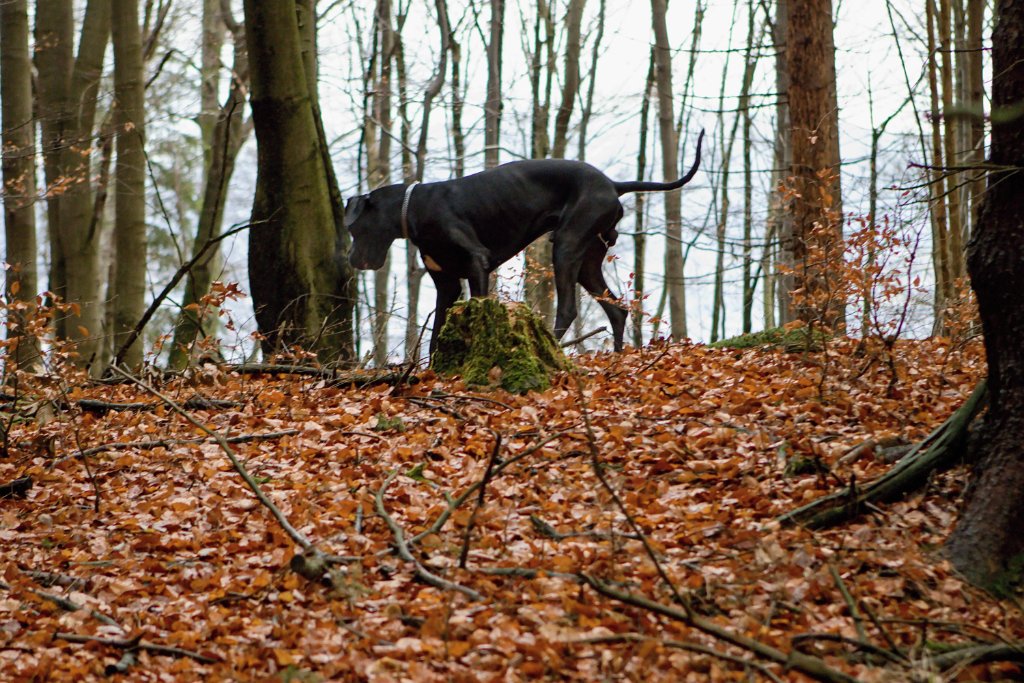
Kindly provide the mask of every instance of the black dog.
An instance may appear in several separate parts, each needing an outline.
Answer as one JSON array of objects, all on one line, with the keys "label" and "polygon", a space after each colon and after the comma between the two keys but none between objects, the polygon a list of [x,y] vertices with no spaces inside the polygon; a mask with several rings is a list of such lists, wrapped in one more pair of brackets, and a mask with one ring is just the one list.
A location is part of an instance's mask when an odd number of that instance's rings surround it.
[{"label": "black dog", "polygon": [[701,130],[694,163],[684,177],[672,183],[644,182],[613,182],[595,168],[582,162],[563,160],[533,160],[513,162],[463,178],[425,184],[389,185],[348,200],[344,220],[353,238],[349,262],[358,269],[378,269],[383,266],[391,243],[402,236],[417,245],[438,293],[430,350],[432,354],[448,310],[461,294],[460,279],[468,279],[471,296],[487,295],[489,274],[546,232],[552,232],[554,274],[557,296],[556,337],[561,338],[577,315],[574,286],[577,282],[596,298],[611,322],[615,350],[622,350],[627,309],[608,301],[617,297],[610,293],[602,273],[604,257],[617,236],[615,226],[624,214],[618,197],[631,192],[676,190],[691,180],[699,167],[703,134]]}]

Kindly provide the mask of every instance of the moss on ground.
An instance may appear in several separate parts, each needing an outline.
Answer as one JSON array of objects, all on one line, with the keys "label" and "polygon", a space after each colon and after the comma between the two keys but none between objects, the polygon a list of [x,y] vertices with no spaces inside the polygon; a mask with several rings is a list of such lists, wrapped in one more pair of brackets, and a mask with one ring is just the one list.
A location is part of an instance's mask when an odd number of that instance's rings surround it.
[{"label": "moss on ground", "polygon": [[798,327],[791,329],[776,327],[753,333],[749,333],[722,340],[709,344],[710,348],[728,348],[741,349],[763,347],[777,347],[789,352],[820,351],[827,334],[817,329],[811,331],[806,327]]},{"label": "moss on ground", "polygon": [[569,369],[570,365],[557,342],[544,323],[525,304],[513,303],[506,304],[490,298],[475,298],[455,304],[449,311],[447,320],[440,333],[437,349],[432,356],[431,367],[441,375],[461,375],[467,385],[484,386],[498,384],[509,392],[522,393],[532,390],[541,391],[549,386],[552,372]]}]

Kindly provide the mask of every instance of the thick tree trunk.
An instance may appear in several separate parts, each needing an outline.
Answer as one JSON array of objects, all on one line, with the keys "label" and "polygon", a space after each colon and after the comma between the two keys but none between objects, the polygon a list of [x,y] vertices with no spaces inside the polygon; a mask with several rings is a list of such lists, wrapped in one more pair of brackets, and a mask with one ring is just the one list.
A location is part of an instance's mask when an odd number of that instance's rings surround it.
[{"label": "thick tree trunk", "polygon": [[[656,74],[658,98],[658,116],[661,141],[663,174],[665,182],[677,179],[679,173],[678,152],[678,138],[674,124],[675,119],[672,86],[671,50],[666,21],[666,0],[652,0],[652,19],[655,38]],[[665,279],[668,295],[671,337],[677,341],[687,336],[684,267],[685,263],[682,251],[681,211],[681,197],[678,191],[664,193],[666,230]]]},{"label": "thick tree trunk", "polygon": [[793,220],[794,238],[791,243],[795,275],[795,291],[801,292],[801,300],[797,308],[797,317],[807,323],[822,323],[835,329],[845,323],[845,305],[834,278],[840,270],[836,265],[843,257],[843,222],[840,174],[839,129],[831,0],[808,0],[789,4],[786,56],[789,75],[788,97],[794,197],[790,204]]},{"label": "thick tree trunk", "polygon": [[[940,0],[939,15],[939,50],[942,66],[942,91],[944,134],[944,147],[947,164],[952,167],[961,164],[963,160],[958,153],[958,141],[959,117],[952,116],[954,98],[950,0]],[[948,238],[950,274],[954,287],[956,280],[965,274],[964,247],[962,238],[961,195],[959,186],[963,176],[959,173],[947,173],[945,178],[949,210],[948,216],[949,220]]]},{"label": "thick tree trunk", "polygon": [[51,265],[49,289],[78,307],[78,315],[67,316],[58,322],[57,335],[76,342],[80,365],[90,366],[95,374],[101,369],[97,362],[103,334],[103,308],[99,301],[101,279],[98,260],[101,238],[101,224],[94,221],[90,156],[98,90],[111,24],[110,0],[89,0],[83,20],[77,59],[72,56],[74,19],[71,0],[38,0],[36,8],[36,64],[39,75],[38,112],[42,122],[42,142],[48,199],[47,214],[51,245]]},{"label": "thick tree trunk", "polygon": [[[6,272],[5,297],[9,303],[7,311],[8,336],[20,336],[24,322],[34,308],[35,296],[39,293],[36,262],[37,253],[35,212],[36,188],[34,122],[32,107],[32,73],[29,46],[28,0],[15,0],[0,4],[0,94],[2,100],[3,198],[6,245],[5,260],[10,267]],[[28,367],[35,363],[38,351],[31,339],[21,339],[11,357],[19,367]],[[15,302],[25,308],[16,311]]]},{"label": "thick tree trunk", "polygon": [[[171,369],[180,370],[188,364],[191,346],[198,336],[206,337],[212,333],[217,318],[204,308],[202,300],[209,292],[214,275],[220,263],[220,246],[211,243],[219,238],[228,191],[228,187],[240,149],[249,136],[252,126],[251,120],[243,120],[248,82],[248,64],[242,27],[228,17],[224,17],[230,24],[234,42],[234,52],[231,83],[223,105],[214,104],[213,122],[208,132],[203,123],[206,109],[210,105],[205,101],[207,83],[214,79],[209,75],[203,79],[201,101],[205,112],[199,117],[204,140],[209,137],[209,152],[206,157],[207,165],[204,169],[204,190],[193,248],[193,257],[205,250],[188,275],[182,302],[182,308],[177,321],[168,365]],[[215,63],[211,62],[206,67],[220,70],[219,54]],[[206,6],[207,10],[216,12],[220,17],[220,10]],[[218,44],[223,41],[209,39]]]},{"label": "thick tree trunk", "polygon": [[[981,428],[971,441],[971,448],[977,459],[960,518],[946,546],[953,564],[972,582],[1000,591],[1021,583],[1024,576],[1024,462],[1020,446],[1024,441],[1024,300],[1020,295],[1024,282],[1024,175],[1012,170],[992,173],[977,226],[967,250],[967,264],[979,305],[989,370],[990,406]],[[1016,169],[1024,164],[1024,128],[1020,105],[1024,98],[1024,0],[999,0],[993,31],[993,70],[991,164],[996,168]]]},{"label": "thick tree trunk", "polygon": [[246,32],[252,84],[251,98],[258,148],[258,171],[249,241],[249,274],[255,312],[266,354],[294,345],[311,346],[325,362],[345,358],[351,350],[350,323],[345,320],[346,311],[351,311],[351,296],[341,290],[347,283],[338,268],[345,255],[335,253],[342,236],[330,185],[314,95],[315,83],[308,84],[294,0],[270,3],[248,0],[244,3]]},{"label": "thick tree trunk", "polygon": [[[392,66],[395,50],[395,41],[391,0],[378,0],[375,18],[376,29],[379,35],[379,52],[376,58],[378,72],[372,86],[372,107],[369,119],[366,123],[368,147],[372,134],[368,131],[376,131],[376,150],[368,150],[368,165],[367,172],[369,188],[374,189],[391,183]],[[373,325],[374,363],[378,368],[386,365],[389,353],[388,327],[391,314],[389,290],[391,259],[390,253],[382,267],[374,272],[374,306]]]},{"label": "thick tree trunk", "polygon": [[[115,229],[114,346],[118,349],[140,320],[145,308],[147,247],[145,214],[146,208],[145,194],[146,166],[144,147],[145,118],[142,43],[139,25],[138,0],[112,0],[112,40],[115,63],[114,83],[116,140]],[[143,342],[140,336],[123,355],[123,361],[130,369],[141,366],[143,358]]]}]

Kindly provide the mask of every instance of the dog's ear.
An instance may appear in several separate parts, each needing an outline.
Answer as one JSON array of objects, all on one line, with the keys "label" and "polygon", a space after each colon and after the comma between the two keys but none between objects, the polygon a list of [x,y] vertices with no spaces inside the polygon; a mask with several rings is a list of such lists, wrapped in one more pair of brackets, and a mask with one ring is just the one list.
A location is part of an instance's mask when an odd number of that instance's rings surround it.
[{"label": "dog's ear", "polygon": [[345,210],[345,214],[344,223],[346,227],[351,227],[355,221],[359,218],[368,202],[368,195],[359,195],[348,200]]}]

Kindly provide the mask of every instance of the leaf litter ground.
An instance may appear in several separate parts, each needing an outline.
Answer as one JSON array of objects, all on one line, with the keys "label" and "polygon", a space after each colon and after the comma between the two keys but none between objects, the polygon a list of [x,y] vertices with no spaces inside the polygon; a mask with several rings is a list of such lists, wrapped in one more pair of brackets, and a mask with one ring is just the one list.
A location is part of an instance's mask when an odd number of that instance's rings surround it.
[{"label": "leaf litter ground", "polygon": [[[954,524],[967,469],[937,474],[925,489],[827,532],[781,527],[774,517],[850,482],[867,481],[890,466],[877,454],[841,459],[868,438],[880,444],[919,441],[961,404],[985,371],[981,349],[928,341],[897,344],[892,369],[849,341],[811,356],[764,350],[721,350],[686,344],[576,357],[578,375],[563,375],[548,392],[523,396],[481,391],[429,375],[403,394],[386,385],[333,387],[319,378],[243,376],[212,368],[159,387],[179,401],[199,394],[237,404],[191,413],[226,436],[298,432],[232,446],[295,527],[325,552],[354,557],[317,583],[288,570],[297,548],[248,489],[215,443],[135,447],[69,458],[95,446],[166,439],[197,439],[204,435],[166,407],[98,414],[69,411],[13,428],[11,457],[0,461],[0,482],[28,475],[36,482],[26,499],[0,499],[0,680],[98,680],[131,649],[137,660],[124,666],[128,680],[665,680],[808,680],[681,623],[601,596],[577,579],[580,571],[629,593],[672,605],[672,593],[634,532],[642,530],[667,577],[700,615],[729,630],[788,652],[799,648],[862,680],[1014,679],[1022,670],[1004,662],[939,669],[941,648],[1024,639],[1021,608],[967,587],[941,558],[941,544]],[[375,510],[375,496],[391,475],[380,502],[407,539],[420,535],[410,550],[422,568],[483,598],[428,585],[394,552],[395,532]],[[470,495],[437,533],[425,533],[455,498],[483,478],[499,434],[498,470],[482,497]],[[156,401],[135,386],[75,388],[68,397],[124,402]],[[632,518],[632,526],[596,477],[584,418],[590,419],[604,473]],[[111,639],[119,644],[67,642],[56,633]],[[198,656],[174,657],[141,644],[180,648]]]}]

